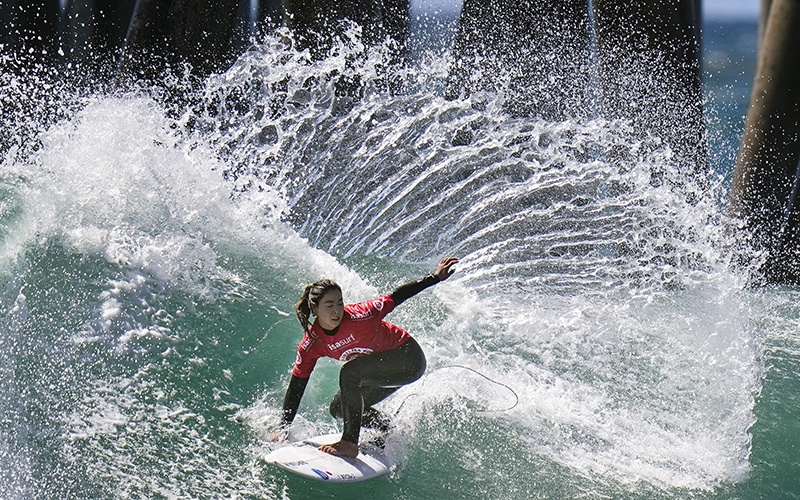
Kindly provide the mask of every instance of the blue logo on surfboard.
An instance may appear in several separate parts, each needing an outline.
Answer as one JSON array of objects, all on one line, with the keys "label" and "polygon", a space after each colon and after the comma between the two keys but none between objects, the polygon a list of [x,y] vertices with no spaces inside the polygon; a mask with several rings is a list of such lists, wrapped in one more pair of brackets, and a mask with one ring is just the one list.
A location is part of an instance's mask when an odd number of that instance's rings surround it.
[{"label": "blue logo on surfboard", "polygon": [[330,478],[330,474],[324,471],[314,468],[310,469],[322,479],[325,480],[329,480]]}]

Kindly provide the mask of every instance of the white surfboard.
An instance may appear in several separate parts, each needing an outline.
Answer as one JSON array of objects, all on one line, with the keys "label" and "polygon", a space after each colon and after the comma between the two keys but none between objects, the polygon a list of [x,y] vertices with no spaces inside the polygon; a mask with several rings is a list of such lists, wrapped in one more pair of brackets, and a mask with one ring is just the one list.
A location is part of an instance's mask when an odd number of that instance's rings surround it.
[{"label": "white surfboard", "polygon": [[393,465],[382,448],[370,442],[360,443],[359,448],[359,455],[355,458],[349,458],[336,456],[320,451],[317,447],[327,444],[333,444],[341,439],[341,433],[318,436],[282,447],[271,452],[264,457],[265,461],[293,473],[315,480],[338,483],[348,483],[362,481],[383,475],[389,471]]}]

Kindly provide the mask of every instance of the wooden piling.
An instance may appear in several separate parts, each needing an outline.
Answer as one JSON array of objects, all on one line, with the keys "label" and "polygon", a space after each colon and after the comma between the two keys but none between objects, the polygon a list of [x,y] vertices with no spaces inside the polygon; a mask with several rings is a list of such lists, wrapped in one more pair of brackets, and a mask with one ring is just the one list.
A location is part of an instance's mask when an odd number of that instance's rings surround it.
[{"label": "wooden piling", "polygon": [[593,0],[593,6],[598,52],[598,72],[602,90],[603,116],[629,120],[641,134],[652,134],[661,138],[673,151],[673,162],[677,168],[690,174],[704,175],[707,162],[700,67],[700,19],[699,0],[645,0],[633,2],[620,2],[616,0]]},{"label": "wooden piling", "polygon": [[211,73],[223,71],[232,62],[234,55],[230,53],[230,42],[239,0],[172,0],[168,3],[161,0],[138,0],[131,22],[124,52],[121,59],[119,76],[122,80],[143,78],[148,79],[158,78],[166,68],[179,66],[183,63],[189,63],[195,76],[204,77]]},{"label": "wooden piling", "polygon": [[283,0],[284,25],[292,29],[298,49],[310,49],[314,57],[324,57],[331,47],[334,39],[342,35],[349,21],[361,27],[362,32],[361,41],[368,46],[381,43],[384,37],[388,36],[394,39],[404,58],[409,34],[409,0]]},{"label": "wooden piling", "polygon": [[0,14],[3,22],[2,39],[6,49],[11,53],[16,53],[32,62],[42,62],[48,65],[53,64],[58,59],[57,55],[60,42],[60,6],[58,0],[49,0],[28,3],[23,0],[0,1]]},{"label": "wooden piling", "polygon": [[558,120],[586,113],[591,71],[588,0],[564,0],[555,2],[540,0],[464,0],[459,26],[453,48],[454,61],[448,80],[446,96],[451,99],[481,91],[502,92],[506,97],[505,107],[512,115],[537,116]]},{"label": "wooden piling", "polygon": [[759,24],[758,37],[760,48],[764,34],[766,30],[766,26],[768,21],[770,8],[771,8],[772,0],[761,0],[760,3]]},{"label": "wooden piling", "polygon": [[800,260],[797,255],[800,245],[797,202],[789,204],[796,178],[800,156],[800,65],[796,62],[800,49],[800,0],[772,0],[762,40],[757,71],[742,139],[730,191],[730,203],[734,214],[744,219],[754,236],[753,241],[757,248],[768,251],[770,256],[762,271],[766,280],[773,282],[800,283]]}]

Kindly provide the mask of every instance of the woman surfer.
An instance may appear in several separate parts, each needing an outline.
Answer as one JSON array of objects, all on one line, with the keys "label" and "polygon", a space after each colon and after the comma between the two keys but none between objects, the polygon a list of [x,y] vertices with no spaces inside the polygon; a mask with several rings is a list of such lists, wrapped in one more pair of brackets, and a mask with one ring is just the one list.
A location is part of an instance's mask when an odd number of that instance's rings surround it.
[{"label": "woman surfer", "polygon": [[[296,314],[306,334],[300,344],[284,402],[280,428],[270,436],[273,441],[286,439],[286,429],[294,419],[310,376],[318,359],[325,356],[344,361],[339,377],[340,389],[331,402],[330,411],[335,418],[344,420],[342,439],[334,444],[321,446],[320,450],[335,455],[355,458],[358,453],[358,440],[361,426],[387,430],[390,420],[373,406],[401,387],[419,379],[425,371],[426,359],[421,347],[407,332],[383,320],[396,306],[425,289],[453,275],[458,258],[448,258],[441,261],[435,272],[419,280],[402,285],[389,294],[358,304],[344,305],[341,288],[334,282],[325,278],[306,287],[296,307]],[[309,327],[311,314],[317,317]]]}]

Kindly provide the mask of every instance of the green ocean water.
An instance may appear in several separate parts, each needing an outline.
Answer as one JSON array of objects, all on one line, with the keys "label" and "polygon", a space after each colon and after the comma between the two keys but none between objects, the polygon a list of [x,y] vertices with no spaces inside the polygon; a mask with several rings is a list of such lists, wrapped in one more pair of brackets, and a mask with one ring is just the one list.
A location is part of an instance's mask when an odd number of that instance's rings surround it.
[{"label": "green ocean water", "polygon": [[[800,496],[798,409],[798,292],[792,289],[749,290],[746,270],[732,266],[721,208],[752,76],[755,24],[706,27],[706,75],[714,187],[699,200],[686,194],[697,186],[669,169],[669,155],[657,140],[637,138],[626,124],[596,120],[553,123],[505,117],[494,95],[449,102],[439,97],[447,58],[422,51],[408,95],[388,97],[378,91],[380,51],[356,63],[349,45],[322,63],[278,50],[278,39],[250,49],[226,75],[211,78],[189,108],[178,108],[149,89],[128,93],[83,93],[3,74],[3,102],[16,99],[22,111],[7,122],[15,138],[4,143],[0,185],[0,486],[2,499],[167,498],[315,499],[320,498],[469,499],[657,498],[790,499]],[[347,301],[361,301],[428,272],[446,254],[463,258],[458,274],[393,311],[390,320],[412,332],[428,354],[429,374],[382,404],[399,425],[391,450],[399,464],[388,476],[357,485],[339,486],[303,480],[263,463],[301,333],[291,310],[304,284],[326,275],[342,283]],[[338,363],[326,360],[315,370],[290,437],[296,439],[338,429],[326,409],[337,385]],[[368,84],[358,103],[336,96],[334,73],[354,72]],[[452,138],[467,126],[474,132],[469,146],[454,146]],[[652,169],[665,169],[673,183],[653,184]],[[474,368],[510,389],[452,365]]]}]

